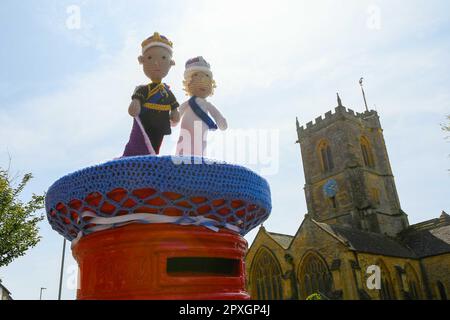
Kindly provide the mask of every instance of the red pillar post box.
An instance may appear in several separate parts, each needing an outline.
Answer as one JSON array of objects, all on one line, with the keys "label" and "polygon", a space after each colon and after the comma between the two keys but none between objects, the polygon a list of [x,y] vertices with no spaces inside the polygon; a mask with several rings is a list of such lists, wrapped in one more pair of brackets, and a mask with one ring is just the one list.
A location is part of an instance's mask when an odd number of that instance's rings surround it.
[{"label": "red pillar post box", "polygon": [[242,236],[268,218],[271,209],[270,190],[266,180],[244,167],[222,163],[205,163],[203,159],[195,164],[184,165],[174,161],[173,157],[160,157],[146,156],[123,158],[81,170],[61,178],[50,187],[46,197],[47,217],[52,227],[72,243],[73,254],[79,266],[79,285],[77,293],[77,299],[249,299],[245,286],[245,274],[244,259],[248,244]]}]

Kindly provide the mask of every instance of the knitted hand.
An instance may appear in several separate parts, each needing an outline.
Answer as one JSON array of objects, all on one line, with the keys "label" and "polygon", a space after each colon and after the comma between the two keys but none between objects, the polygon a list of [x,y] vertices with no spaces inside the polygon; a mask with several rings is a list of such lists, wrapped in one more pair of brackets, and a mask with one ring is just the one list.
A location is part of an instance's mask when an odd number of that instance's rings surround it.
[{"label": "knitted hand", "polygon": [[226,119],[222,117],[218,119],[217,120],[217,125],[219,129],[223,131],[224,130],[226,130],[228,126],[227,123]]},{"label": "knitted hand", "polygon": [[141,104],[139,100],[134,98],[130,104],[128,111],[131,117],[136,117],[140,114],[141,108]]},{"label": "knitted hand", "polygon": [[176,125],[180,120],[180,114],[177,109],[175,109],[170,112],[170,117],[171,123],[175,124]]}]

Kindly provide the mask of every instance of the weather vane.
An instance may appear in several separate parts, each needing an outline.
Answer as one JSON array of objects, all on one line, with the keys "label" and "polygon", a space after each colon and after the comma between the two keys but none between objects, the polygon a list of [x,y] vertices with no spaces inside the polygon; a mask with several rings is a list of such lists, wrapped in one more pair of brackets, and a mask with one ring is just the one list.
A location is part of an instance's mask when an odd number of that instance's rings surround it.
[{"label": "weather vane", "polygon": [[359,81],[359,82],[362,92],[364,100],[366,111],[370,111],[368,109],[365,93],[363,87],[363,79],[365,78],[361,77]]}]

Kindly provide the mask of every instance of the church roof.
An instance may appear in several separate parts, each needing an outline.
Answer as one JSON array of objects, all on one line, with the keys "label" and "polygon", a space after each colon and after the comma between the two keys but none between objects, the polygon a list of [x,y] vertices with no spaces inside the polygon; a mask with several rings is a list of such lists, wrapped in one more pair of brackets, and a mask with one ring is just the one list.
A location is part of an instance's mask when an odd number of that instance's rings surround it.
[{"label": "church roof", "polygon": [[322,229],[336,238],[355,251],[381,255],[408,258],[416,258],[416,254],[410,249],[394,239],[382,234],[355,229],[348,226],[340,225],[332,225],[318,222],[312,219],[312,221]]},{"label": "church roof", "polygon": [[428,229],[423,229],[408,231],[403,235],[403,242],[415,252],[418,257],[424,257],[437,255],[450,252],[450,225],[444,225]]},{"label": "church roof", "polygon": [[292,241],[294,238],[294,236],[292,236],[284,234],[275,233],[271,232],[267,232],[267,234],[281,246],[285,249],[287,249],[290,245]]},{"label": "church roof", "polygon": [[[4,292],[5,290],[8,295],[12,294],[11,293],[2,283],[2,281],[0,278],[0,288],[4,290]],[[1,300],[1,295],[0,298]]]},{"label": "church roof", "polygon": [[[450,253],[450,220],[445,216],[439,219],[435,219],[417,224],[411,226],[396,238],[390,237],[383,234],[365,231],[356,229],[349,226],[319,222],[311,218],[310,221],[345,245],[350,249],[355,251],[379,255],[416,259],[446,253]],[[288,250],[295,236],[265,231],[271,238],[283,248]]]}]

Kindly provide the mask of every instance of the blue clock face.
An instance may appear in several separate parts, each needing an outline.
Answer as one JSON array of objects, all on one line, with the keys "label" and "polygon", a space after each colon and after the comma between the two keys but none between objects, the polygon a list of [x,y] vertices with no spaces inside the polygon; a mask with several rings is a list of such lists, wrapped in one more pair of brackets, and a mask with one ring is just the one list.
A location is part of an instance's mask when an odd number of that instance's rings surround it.
[{"label": "blue clock face", "polygon": [[326,197],[331,198],[336,196],[338,190],[338,186],[336,181],[334,179],[329,179],[324,185],[323,187],[323,191]]}]

